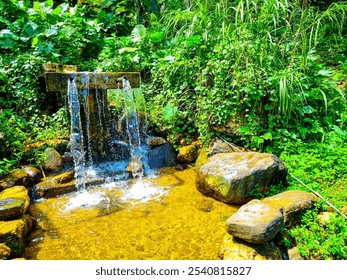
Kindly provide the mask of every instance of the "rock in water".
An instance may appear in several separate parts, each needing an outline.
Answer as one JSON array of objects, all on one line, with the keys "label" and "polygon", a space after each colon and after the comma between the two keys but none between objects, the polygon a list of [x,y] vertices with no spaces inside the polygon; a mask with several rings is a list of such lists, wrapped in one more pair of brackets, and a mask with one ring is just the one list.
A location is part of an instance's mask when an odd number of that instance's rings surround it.
[{"label": "rock in water", "polygon": [[14,218],[19,216],[23,214],[24,211],[25,199],[16,197],[17,198],[12,198],[0,199],[0,220],[6,220]]},{"label": "rock in water", "polygon": [[230,153],[216,154],[209,158],[206,163],[197,168],[196,186],[199,191],[206,195],[211,196],[223,202],[233,204],[243,204],[249,201],[253,198],[255,193],[264,192],[270,189],[271,186],[285,181],[287,173],[287,169],[279,158],[273,154],[252,152],[236,152]]},{"label": "rock in water", "polygon": [[198,155],[198,149],[196,145],[190,144],[192,145],[185,146],[181,148],[180,149],[178,154],[177,157],[178,162],[183,163],[191,163],[195,161],[197,159]]},{"label": "rock in water", "polygon": [[4,189],[10,188],[16,185],[21,185],[28,186],[30,183],[30,178],[28,174],[25,170],[19,169],[15,169],[7,175],[0,179],[0,191]]},{"label": "rock in water", "polygon": [[267,243],[263,244],[250,244],[228,234],[226,234],[223,241],[219,255],[221,259],[226,260],[282,260],[281,250],[272,242]]},{"label": "rock in water", "polygon": [[21,218],[17,220],[5,221],[0,221],[0,243],[4,243],[5,245],[11,249],[11,257],[13,258],[17,257],[21,257],[24,251],[25,239],[28,233],[32,230],[36,220],[29,215],[25,213]]},{"label": "rock in water", "polygon": [[280,211],[276,208],[270,206],[263,203],[259,200],[253,200],[248,203],[244,205],[233,215],[228,219],[226,223],[227,227],[227,232],[232,235],[241,239],[247,242],[255,244],[262,244],[266,243],[271,240],[276,236],[280,229],[283,224],[284,219]]},{"label": "rock in water", "polygon": [[133,158],[129,163],[126,169],[126,171],[130,174],[135,178],[139,176],[143,175],[144,171],[144,165],[139,158]]},{"label": "rock in water", "polygon": [[148,155],[148,163],[149,167],[154,169],[159,168],[165,167],[172,166],[176,165],[176,154],[174,149],[171,144],[168,141],[166,144],[158,146],[156,148],[149,150]]},{"label": "rock in water", "polygon": [[0,220],[5,220],[12,219],[26,213],[30,203],[30,198],[29,198],[27,189],[23,186],[16,186],[6,189],[0,193]]}]

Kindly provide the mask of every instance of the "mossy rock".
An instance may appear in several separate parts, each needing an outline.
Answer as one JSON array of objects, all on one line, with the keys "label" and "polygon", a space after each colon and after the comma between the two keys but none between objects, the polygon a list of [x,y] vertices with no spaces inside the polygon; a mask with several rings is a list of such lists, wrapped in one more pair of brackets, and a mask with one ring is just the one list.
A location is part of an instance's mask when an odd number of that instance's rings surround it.
[{"label": "mossy rock", "polygon": [[4,260],[9,258],[11,254],[11,249],[3,243],[0,243],[0,260]]},{"label": "mossy rock", "polygon": [[0,220],[7,220],[15,218],[22,215],[24,211],[25,199],[17,197],[9,197],[11,198],[0,199]]},{"label": "mossy rock", "polygon": [[255,193],[263,193],[267,191],[274,185],[285,182],[287,173],[287,169],[279,158],[274,155],[265,153],[245,152],[235,152],[233,153],[223,153],[214,155],[207,160],[205,164],[199,165],[197,169],[196,184],[197,189],[204,194],[215,198],[223,202],[233,204],[242,204],[246,203],[255,197]]},{"label": "mossy rock", "polygon": [[16,169],[14,170],[2,178],[0,180],[0,191],[4,190],[5,189],[10,188],[16,185],[18,185],[29,186],[31,181],[30,182],[30,178],[28,174],[25,170],[21,169]]},{"label": "mossy rock", "polygon": [[14,187],[6,189],[0,193],[0,200],[2,200],[10,198],[15,198],[24,199],[25,203],[24,204],[23,212],[20,214],[22,214],[26,213],[30,204],[30,198],[28,194],[28,190],[23,186],[14,186]]},{"label": "mossy rock", "polygon": [[10,258],[22,257],[24,250],[25,242],[25,238],[28,234],[33,228],[36,220],[29,215],[25,213],[20,219],[9,221],[0,221],[0,243],[4,243],[7,247],[11,249],[11,253]]},{"label": "mossy rock", "polygon": [[238,238],[231,236],[233,235],[226,234],[223,240],[219,254],[219,257],[224,260],[283,260],[282,255],[280,249],[276,246],[274,242],[271,242],[263,244],[252,244],[244,241]]}]

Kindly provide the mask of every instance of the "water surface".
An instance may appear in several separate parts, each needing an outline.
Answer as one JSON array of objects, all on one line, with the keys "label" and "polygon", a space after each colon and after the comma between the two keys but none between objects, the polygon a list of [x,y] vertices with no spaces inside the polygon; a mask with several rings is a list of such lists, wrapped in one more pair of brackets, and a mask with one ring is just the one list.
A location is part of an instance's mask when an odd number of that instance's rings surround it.
[{"label": "water surface", "polygon": [[33,204],[30,210],[32,215],[38,219],[38,227],[31,237],[31,241],[25,252],[26,259],[74,260],[78,259],[83,260],[91,259],[96,260],[146,260],[150,259],[159,260],[204,260],[218,259],[218,253],[223,237],[226,233],[225,220],[237,211],[236,207],[227,205],[205,196],[196,190],[195,183],[195,170],[191,168],[183,171],[178,171],[172,168],[165,168],[160,171],[160,176],[143,179],[137,182],[115,183],[60,197],[43,200]]}]

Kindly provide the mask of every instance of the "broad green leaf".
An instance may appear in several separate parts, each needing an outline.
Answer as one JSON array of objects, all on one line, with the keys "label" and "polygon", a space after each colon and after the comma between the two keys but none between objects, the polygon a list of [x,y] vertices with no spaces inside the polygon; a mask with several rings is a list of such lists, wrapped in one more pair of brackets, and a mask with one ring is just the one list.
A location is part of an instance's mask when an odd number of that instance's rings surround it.
[{"label": "broad green leaf", "polygon": [[47,6],[52,7],[54,3],[54,1],[52,0],[46,0],[46,2],[45,2]]},{"label": "broad green leaf", "polygon": [[238,132],[242,133],[246,135],[251,135],[252,133],[249,127],[247,126],[241,126],[238,130]]},{"label": "broad green leaf", "polygon": [[33,8],[35,11],[39,11],[40,9],[40,2],[36,1],[33,3]]},{"label": "broad green leaf", "polygon": [[36,46],[37,45],[39,41],[38,37],[34,37],[32,40],[32,46]]},{"label": "broad green leaf", "polygon": [[178,107],[176,106],[174,106],[170,103],[168,103],[163,109],[163,116],[165,120],[169,120],[170,119],[177,113],[178,109]]},{"label": "broad green leaf", "polygon": [[52,12],[53,15],[58,16],[59,16],[62,11],[62,7],[61,6],[57,6]]},{"label": "broad green leaf", "polygon": [[137,42],[141,41],[146,35],[146,29],[144,25],[137,25],[133,30],[131,33],[132,42],[136,43]]},{"label": "broad green leaf", "polygon": [[265,133],[262,137],[264,140],[270,140],[270,142],[273,138],[272,139],[272,134],[269,132]]}]

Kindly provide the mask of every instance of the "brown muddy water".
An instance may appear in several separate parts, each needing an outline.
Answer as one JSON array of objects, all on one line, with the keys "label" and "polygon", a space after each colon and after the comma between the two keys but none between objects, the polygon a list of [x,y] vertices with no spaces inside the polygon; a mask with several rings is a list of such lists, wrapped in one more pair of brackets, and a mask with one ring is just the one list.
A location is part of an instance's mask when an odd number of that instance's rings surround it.
[{"label": "brown muddy water", "polygon": [[173,168],[165,168],[160,171],[159,175],[126,184],[111,184],[64,196],[42,200],[32,204],[30,212],[38,221],[37,228],[30,238],[31,240],[25,251],[25,259],[50,260],[213,260],[218,260],[218,253],[224,236],[226,232],[225,223],[228,218],[237,211],[236,207],[224,204],[211,198],[203,196],[195,187],[195,169],[191,168],[183,171],[178,171]]}]

